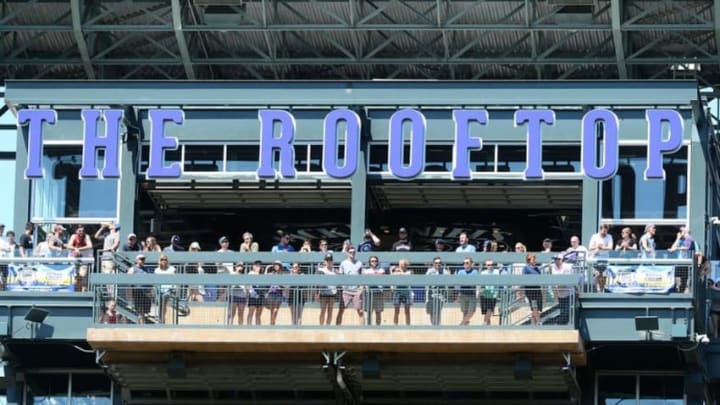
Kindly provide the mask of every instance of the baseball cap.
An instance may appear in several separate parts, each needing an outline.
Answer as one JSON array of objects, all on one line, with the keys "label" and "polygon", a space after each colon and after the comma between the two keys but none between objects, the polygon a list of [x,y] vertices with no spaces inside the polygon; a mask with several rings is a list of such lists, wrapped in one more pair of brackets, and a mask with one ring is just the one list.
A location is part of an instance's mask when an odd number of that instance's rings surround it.
[{"label": "baseball cap", "polygon": [[549,238],[545,238],[544,240],[543,238],[543,243],[550,243],[553,241]]},{"label": "baseball cap", "polygon": [[655,225],[653,224],[647,224],[645,227],[645,231],[649,231],[648,230],[655,227]]},{"label": "baseball cap", "polygon": [[200,247],[200,246],[198,242],[192,242],[189,247],[191,249],[198,249],[199,251]]},{"label": "baseball cap", "polygon": [[135,238],[136,238],[136,234],[132,233],[131,233],[129,234],[128,235],[128,239]]},{"label": "baseball cap", "polygon": [[223,236],[219,238],[218,243],[220,244],[224,242],[227,242],[228,240],[228,238],[224,236]]},{"label": "baseball cap", "polygon": [[445,245],[446,243],[446,241],[442,239],[436,239],[435,241],[435,245]]},{"label": "baseball cap", "polygon": [[135,260],[142,259],[144,260],[145,258],[146,257],[142,254],[140,254],[136,256],[135,259]]},{"label": "baseball cap", "polygon": [[324,256],[325,261],[326,260],[333,260],[333,254],[329,253]]},{"label": "baseball cap", "polygon": [[400,233],[404,233],[407,234],[407,231],[405,227],[401,227],[398,232]]},{"label": "baseball cap", "polygon": [[121,225],[119,224],[115,224],[114,226],[115,230],[119,230],[121,229]]},{"label": "baseball cap", "polygon": [[171,239],[171,243],[179,243],[180,241],[181,240],[179,235],[172,235]]},{"label": "baseball cap", "polygon": [[559,259],[564,260],[564,256],[560,254],[556,254],[551,258],[555,259]]}]

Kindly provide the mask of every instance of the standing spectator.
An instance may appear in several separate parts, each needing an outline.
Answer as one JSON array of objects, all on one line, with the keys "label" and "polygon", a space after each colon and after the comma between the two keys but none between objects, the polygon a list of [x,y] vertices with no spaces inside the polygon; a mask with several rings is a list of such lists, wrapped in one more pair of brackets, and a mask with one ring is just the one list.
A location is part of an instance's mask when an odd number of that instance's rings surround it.
[{"label": "standing spectator", "polygon": [[37,244],[33,253],[33,256],[38,257],[50,257],[50,250],[49,245],[52,235],[51,233],[48,233],[45,240]]},{"label": "standing spectator", "polygon": [[[283,294],[281,286],[271,284],[265,297],[265,304],[270,311],[270,325],[275,325],[281,304],[283,300]],[[282,263],[277,259],[273,264],[266,267],[265,274],[279,275],[286,273]]]},{"label": "standing spectator", "polygon": [[[498,295],[498,287],[495,285],[483,285],[480,294],[480,303],[481,313],[483,316],[483,321],[485,325],[490,325],[496,308]],[[501,274],[500,268],[494,264],[493,260],[486,260],[484,266],[480,272],[480,275],[496,275]]]},{"label": "standing spectator", "polygon": [[448,250],[448,246],[446,241],[442,239],[436,239],[434,244],[435,246],[435,251],[440,253],[441,252],[445,252]]},{"label": "standing spectator", "polygon": [[[542,288],[539,286],[525,286],[525,294],[528,300],[531,311],[531,321],[534,326],[540,324],[543,305]],[[523,275],[531,276],[542,275],[542,268],[537,264],[535,254],[530,253],[526,257],[526,264],[523,270]]]},{"label": "standing spectator", "polygon": [[[411,321],[410,312],[410,308],[412,304],[412,294],[410,286],[396,286],[393,297],[394,315],[394,325],[398,325],[399,321],[400,306],[403,305],[406,325],[410,325]],[[406,259],[400,259],[397,266],[391,267],[391,275],[411,275],[412,273],[409,268],[411,263]]]},{"label": "standing spectator", "polygon": [[656,258],[656,246],[654,237],[656,232],[656,228],[654,224],[646,225],[644,234],[640,237],[639,246],[642,258]]},{"label": "standing spectator", "polygon": [[527,249],[526,245],[520,242],[517,242],[514,247],[515,252],[518,253],[527,253]]},{"label": "standing spectator", "polygon": [[570,239],[570,245],[566,251],[567,252],[581,252],[586,253],[589,251],[588,250],[585,246],[581,245],[579,236],[575,235],[572,235]]},{"label": "standing spectator", "polygon": [[129,233],[127,239],[127,243],[123,244],[121,251],[126,252],[137,252],[141,250],[140,245],[137,241],[137,237],[135,233]]},{"label": "standing spectator", "polygon": [[33,240],[34,224],[28,222],[23,233],[19,239],[19,252],[21,257],[27,257],[33,255]]},{"label": "standing spectator", "polygon": [[[556,323],[564,325],[568,324],[570,319],[570,298],[574,291],[573,287],[567,286],[555,286],[554,291],[555,297],[557,297],[560,309],[560,313],[556,319]],[[560,254],[553,256],[553,261],[550,267],[550,273],[554,275],[566,275],[573,274],[573,270],[572,265],[564,262],[564,257]]]},{"label": "standing spectator", "polygon": [[[0,257],[15,257],[15,252],[16,246],[14,241],[15,235],[13,231],[8,231],[5,238],[0,239]],[[8,269],[8,265],[0,262],[0,290],[5,290],[7,285]]]},{"label": "standing spectator", "polygon": [[77,273],[75,276],[74,285],[74,292],[87,292],[89,288],[88,269],[88,265],[79,265]]},{"label": "standing spectator", "polygon": [[319,252],[326,254],[328,253],[332,253],[332,251],[328,249],[328,241],[325,239],[321,239],[319,242]]},{"label": "standing spectator", "polygon": [[[477,287],[474,285],[466,285],[459,288],[458,300],[461,312],[463,316],[460,325],[469,325],[470,322],[476,311],[477,305]],[[463,267],[456,272],[457,275],[462,276],[474,276],[478,275],[478,271],[473,266],[473,259],[467,256],[463,261]]]},{"label": "standing spectator", "polygon": [[612,250],[614,245],[612,236],[609,233],[609,225],[605,224],[602,224],[599,229],[598,233],[592,235],[590,241],[588,250],[591,257],[598,257],[602,256],[606,257],[608,256],[608,252]]},{"label": "standing spectator", "polygon": [[48,243],[48,247],[50,250],[50,257],[60,257],[64,256],[63,253],[66,242],[64,233],[66,229],[60,224],[56,224],[53,228],[53,231],[49,235]]},{"label": "standing spectator", "polygon": [[[426,292],[426,313],[430,316],[431,324],[436,326],[441,324],[441,316],[444,304],[447,300],[447,288],[444,286],[428,286]],[[428,268],[425,274],[430,276],[443,275],[449,275],[450,273],[447,268],[443,264],[441,258],[438,256],[433,259],[433,265]]]},{"label": "standing spectator", "polygon": [[412,244],[408,238],[408,233],[405,227],[401,227],[398,232],[398,240],[393,243],[391,250],[394,251],[409,251],[413,250]]},{"label": "standing spectator", "polygon": [[372,252],[376,248],[380,247],[381,242],[379,238],[369,228],[365,230],[364,239],[358,246],[357,249],[360,252]]},{"label": "standing spectator", "polygon": [[[165,284],[156,289],[156,296],[159,300],[159,318],[161,323],[166,323],[167,307],[170,297],[175,294],[175,286]],[[176,268],[169,263],[168,256],[163,253],[160,255],[157,267],[154,270],[154,274],[158,274],[171,275],[176,273]]]},{"label": "standing spectator", "polygon": [[[372,286],[368,288],[368,316],[371,317],[371,312],[374,312],[375,316],[375,325],[382,325],[382,313],[384,310],[384,291],[383,286],[378,285],[376,286]],[[386,274],[385,270],[380,266],[378,256],[370,256],[368,267],[364,268],[361,274],[366,275],[380,276]],[[367,322],[372,323],[372,318]]]},{"label": "standing spectator", "polygon": [[[227,290],[230,286],[225,286],[219,287],[213,284],[214,285],[206,285],[205,289],[206,291],[206,301],[224,301],[227,297]],[[233,272],[234,262],[224,262],[222,263],[216,263],[214,267],[210,266],[206,271],[207,273],[220,274],[227,274]],[[230,243],[227,237],[221,236],[218,241],[219,246],[218,253],[232,253],[233,251],[229,249]]]},{"label": "standing spectator", "polygon": [[310,239],[305,239],[303,240],[303,244],[301,247],[299,251],[301,253],[308,253],[312,252],[312,247]]},{"label": "standing spectator", "polygon": [[69,257],[92,257],[93,253],[92,248],[93,250],[92,242],[90,236],[85,233],[85,229],[83,225],[79,225],[66,246],[69,251]]},{"label": "standing spectator", "polygon": [[164,248],[163,251],[166,252],[180,252],[185,251],[185,248],[180,244],[181,240],[180,236],[176,234],[177,235],[172,235],[170,241],[170,245]]},{"label": "standing spectator", "polygon": [[[121,229],[120,225],[114,224],[103,224],[99,230],[94,235],[95,239],[103,241],[103,245],[101,259],[101,270],[103,274],[115,274],[115,263],[113,259],[113,253],[117,251],[120,243],[120,239],[119,230]],[[112,293],[110,290],[108,293]]]},{"label": "standing spectator", "polygon": [[[291,314],[291,321],[293,325],[302,325],[302,315],[306,301],[306,288],[298,286],[290,286],[288,289],[288,303]],[[302,275],[300,264],[297,262],[293,262],[291,266],[291,275],[298,276]]]},{"label": "standing spectator", "polygon": [[[229,326],[233,324],[236,317],[238,325],[243,325],[244,321],[244,314],[248,301],[248,287],[245,285],[236,285],[231,286],[230,299],[230,310],[228,322]],[[245,272],[244,263],[241,262],[236,264],[232,273],[235,275],[244,276]]]},{"label": "standing spectator", "polygon": [[626,257],[636,255],[638,248],[637,242],[635,236],[632,232],[631,228],[625,226],[621,231],[621,237],[617,244],[615,248],[616,251],[620,252],[621,256]]},{"label": "standing spectator", "polygon": [[[190,285],[189,287],[188,300],[191,301],[204,302],[204,287],[201,285]],[[203,263],[190,263],[185,266],[185,273],[190,274],[204,274]],[[200,246],[198,242],[192,242],[189,247],[189,252],[200,252]]]},{"label": "standing spectator", "polygon": [[457,252],[466,253],[472,253],[476,252],[476,247],[473,245],[468,242],[470,242],[468,236],[466,232],[461,232],[459,235],[459,244],[456,249],[455,251]]},{"label": "standing spectator", "polygon": [[145,252],[160,252],[163,250],[157,242],[157,239],[153,236],[148,236],[145,241],[143,248],[144,253]]},{"label": "standing spectator", "polygon": [[348,251],[352,246],[350,239],[347,239],[343,241],[343,242],[341,250],[342,253],[347,253]]},{"label": "standing spectator", "polygon": [[[356,285],[344,285],[343,290],[342,297],[345,309],[352,306],[356,309],[359,319],[359,324],[364,325],[365,323],[363,301],[363,287]],[[347,258],[340,263],[340,274],[349,275],[360,275],[362,272],[362,262],[355,258],[356,250],[351,247],[347,253]],[[342,318],[339,317],[338,325],[342,323]]]},{"label": "standing spectator", "polygon": [[295,248],[290,243],[290,234],[282,232],[280,235],[280,242],[272,248],[272,252],[296,252]]},{"label": "standing spectator", "polygon": [[253,234],[249,232],[246,232],[242,235],[243,241],[240,246],[240,252],[259,252],[259,244],[253,241]]},{"label": "standing spectator", "polygon": [[[334,303],[337,299],[337,288],[334,286],[328,286],[324,287],[321,287],[318,294],[318,298],[320,303],[319,325],[330,325],[333,313],[333,307]],[[327,253],[324,258],[324,263],[319,266],[318,271],[319,273],[333,276],[337,274],[333,264],[333,257],[332,253]]]},{"label": "standing spectator", "polygon": [[670,252],[678,251],[678,258],[692,258],[693,253],[696,249],[694,238],[691,236],[689,228],[686,226],[680,226],[676,235],[676,239],[668,250]]},{"label": "standing spectator", "polygon": [[[134,308],[138,316],[138,324],[144,324],[151,308],[152,300],[152,287],[145,285],[134,285],[131,290],[131,294]],[[141,254],[136,256],[135,261],[135,265],[128,270],[128,274],[138,275],[141,277],[145,274],[149,274],[152,272],[145,265],[145,256]]]},{"label": "standing spectator", "polygon": [[[261,325],[261,317],[264,305],[264,289],[256,285],[251,285],[248,290],[248,310],[247,325],[252,325],[254,319],[256,325]],[[262,263],[260,260],[256,260],[253,264],[251,270],[248,274],[254,276],[260,276],[262,268]]]},{"label": "standing spectator", "polygon": [[549,238],[545,238],[542,242],[542,251],[543,253],[547,253],[552,252],[553,243],[551,239]]},{"label": "standing spectator", "polygon": [[[609,257],[609,251],[612,251],[614,244],[612,236],[609,233],[609,226],[603,223],[600,227],[598,232],[591,237],[588,250],[588,254],[589,258]],[[605,266],[601,264],[594,267],[593,274],[595,282],[596,290],[601,293],[605,293],[606,278],[605,273]]]}]

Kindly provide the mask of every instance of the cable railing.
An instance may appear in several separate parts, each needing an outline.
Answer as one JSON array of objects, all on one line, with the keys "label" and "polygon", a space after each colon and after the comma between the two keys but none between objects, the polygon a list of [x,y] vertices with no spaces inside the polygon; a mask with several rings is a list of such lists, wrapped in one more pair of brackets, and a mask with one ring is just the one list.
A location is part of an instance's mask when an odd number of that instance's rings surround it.
[{"label": "cable railing", "polygon": [[[94,274],[90,284],[96,293],[95,306],[97,324],[127,325],[230,326],[343,327],[447,327],[451,326],[508,327],[537,327],[574,328],[578,287],[582,277],[578,275],[546,275],[534,277],[507,275],[446,276],[442,275],[391,275],[379,277],[368,275],[329,275],[177,274],[122,274],[114,275]],[[212,301],[197,298],[197,294],[213,289],[216,295]],[[520,299],[525,305],[515,305]]]}]

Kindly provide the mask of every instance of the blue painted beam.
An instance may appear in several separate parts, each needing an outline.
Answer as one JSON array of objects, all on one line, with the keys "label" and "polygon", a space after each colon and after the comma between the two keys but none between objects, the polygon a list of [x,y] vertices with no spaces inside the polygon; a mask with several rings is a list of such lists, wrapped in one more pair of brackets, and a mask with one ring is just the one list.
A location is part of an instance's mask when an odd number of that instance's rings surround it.
[{"label": "blue painted beam", "polygon": [[6,82],[6,100],[13,105],[107,105],[118,104],[122,105],[279,106],[379,106],[525,106],[546,105],[561,106],[595,105],[608,106],[629,105],[646,106],[654,100],[661,100],[663,105],[676,106],[687,105],[698,98],[696,81],[601,81],[545,82],[539,81],[477,82],[378,81],[364,82],[272,82],[242,81],[224,82],[186,81],[182,82],[132,81],[19,81],[11,80]]}]

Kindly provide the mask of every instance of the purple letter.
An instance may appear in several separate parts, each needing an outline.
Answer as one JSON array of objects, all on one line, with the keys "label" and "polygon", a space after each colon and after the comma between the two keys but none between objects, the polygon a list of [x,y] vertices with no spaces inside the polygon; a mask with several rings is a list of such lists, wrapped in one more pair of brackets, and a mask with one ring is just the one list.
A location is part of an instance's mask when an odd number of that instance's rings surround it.
[{"label": "purple letter", "polygon": [[82,111],[81,115],[84,123],[83,144],[83,162],[82,167],[79,173],[79,178],[98,178],[97,155],[96,150],[102,148],[105,150],[104,156],[104,165],[102,177],[109,178],[116,178],[120,177],[118,158],[118,148],[120,120],[123,118],[123,110],[107,110],[103,112],[103,117],[105,124],[105,136],[100,138],[97,134],[97,121],[101,114],[100,110],[90,109]]},{"label": "purple letter", "polygon": [[27,166],[24,174],[26,179],[33,178],[40,178],[44,177],[42,165],[42,125],[44,121],[52,125],[57,121],[57,114],[55,110],[47,109],[23,109],[18,112],[18,124],[23,125],[29,121],[28,138],[28,157]]},{"label": "purple letter", "polygon": [[[360,129],[361,123],[359,115],[350,109],[339,109],[330,112],[325,118],[324,125],[323,158],[322,162],[323,170],[329,177],[341,179],[351,177],[357,169],[357,158],[359,153],[360,141]],[[338,167],[337,162],[337,127],[340,120],[346,121],[346,131],[344,163],[343,167]]]},{"label": "purple letter", "polygon": [[[425,162],[425,139],[426,121],[424,115],[418,111],[413,109],[404,109],[396,112],[390,117],[389,146],[388,150],[389,158],[389,168],[391,173],[401,179],[410,179],[415,177],[423,171]],[[404,146],[403,137],[403,124],[405,120],[409,120],[412,126],[410,136],[410,153],[408,166],[403,165]],[[419,158],[414,159],[412,158],[419,156]]]},{"label": "purple letter", "polygon": [[[618,167],[619,144],[618,135],[618,118],[612,111],[604,109],[596,109],[585,114],[582,120],[582,139],[581,150],[583,172],[593,179],[602,180],[608,179],[616,174]],[[599,156],[598,149],[600,134],[596,131],[598,122],[602,123],[604,139],[603,145],[602,156]],[[602,158],[603,161],[602,166],[597,167],[597,160]]]},{"label": "purple letter", "polygon": [[541,109],[536,110],[517,110],[514,115],[515,126],[528,122],[526,149],[526,167],[524,174],[524,179],[544,179],[544,171],[542,168],[542,144],[541,123],[544,122],[550,125],[554,125],[555,115],[554,110]]},{"label": "purple letter", "polygon": [[[683,130],[683,122],[682,118],[678,112],[674,110],[661,110],[651,109],[646,111],[646,119],[648,127],[647,167],[644,173],[644,179],[665,179],[665,172],[662,165],[663,161],[663,152],[670,153],[677,151],[682,146]],[[669,135],[667,140],[663,140],[662,129],[663,122],[667,122],[669,126]]]},{"label": "purple letter", "polygon": [[[280,155],[280,160],[279,165],[280,171],[280,175],[285,178],[291,178],[295,177],[294,159],[294,151],[292,144],[294,138],[296,125],[294,117],[286,111],[280,110],[259,110],[258,114],[260,121],[261,130],[260,145],[260,158],[259,167],[257,173],[258,178],[275,178],[276,172],[273,166],[273,151],[278,148]],[[274,137],[274,125],[277,120],[281,124],[279,137]]]},{"label": "purple letter", "polygon": [[482,125],[486,124],[488,120],[488,111],[483,109],[471,110],[466,110],[453,110],[453,119],[455,127],[455,146],[453,150],[453,164],[452,179],[470,179],[471,175],[469,166],[468,151],[471,149],[482,150],[483,145],[482,138],[474,138],[470,137],[470,122],[474,121]]},{"label": "purple letter", "polygon": [[177,178],[181,176],[181,169],[180,164],[176,162],[167,167],[164,166],[164,154],[165,150],[176,150],[178,147],[177,137],[164,137],[164,125],[165,121],[171,121],[177,124],[182,124],[184,121],[184,111],[175,109],[157,109],[149,111],[149,118],[151,125],[151,139],[150,146],[149,165],[146,174],[146,179],[157,178]]}]

